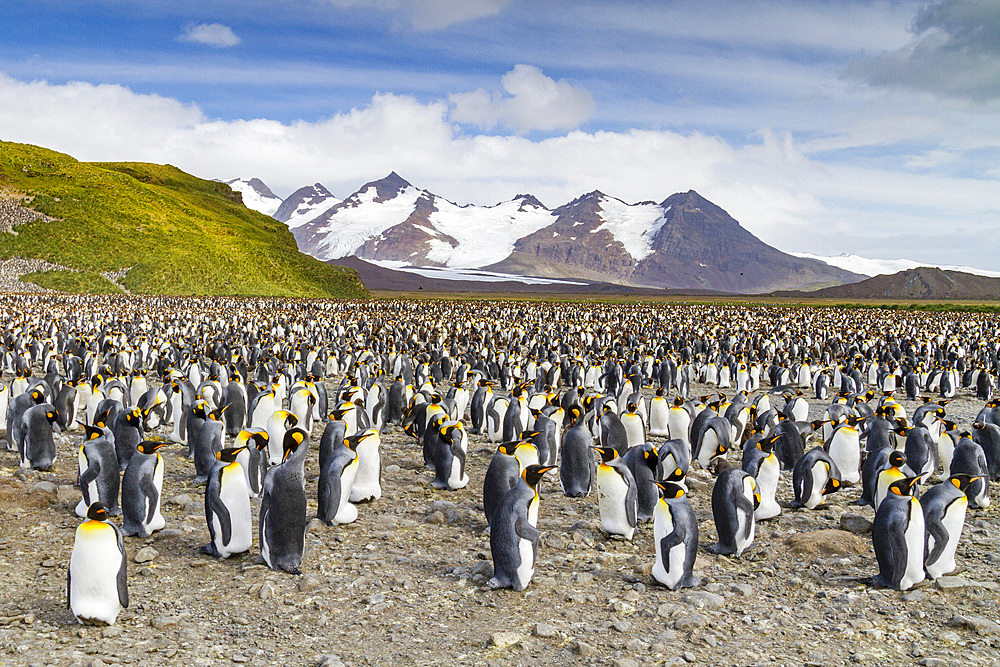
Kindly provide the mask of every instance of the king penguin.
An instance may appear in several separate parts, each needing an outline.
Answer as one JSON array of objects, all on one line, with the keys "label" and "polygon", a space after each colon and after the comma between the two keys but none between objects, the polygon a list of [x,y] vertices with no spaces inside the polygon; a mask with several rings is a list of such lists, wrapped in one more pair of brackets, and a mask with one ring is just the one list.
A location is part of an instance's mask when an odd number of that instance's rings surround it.
[{"label": "king penguin", "polygon": [[86,438],[80,447],[78,458],[78,476],[82,497],[75,509],[77,516],[86,517],[89,507],[96,502],[101,502],[111,515],[117,515],[121,513],[118,502],[120,483],[118,463],[113,444],[106,435],[106,429],[85,424]]},{"label": "king penguin", "polygon": [[652,576],[655,581],[671,590],[699,586],[701,581],[693,575],[693,568],[697,556],[698,542],[698,527],[696,518],[683,486],[669,482],[657,482],[656,486],[660,495],[654,511],[654,539],[655,561],[652,571]]},{"label": "king penguin", "polygon": [[539,500],[538,485],[543,475],[553,468],[549,466],[530,465],[522,473],[519,481],[505,494],[496,508],[490,526],[490,542],[495,574],[486,584],[492,589],[507,588],[522,591],[528,586],[534,574],[540,535],[537,526]]},{"label": "king penguin", "polygon": [[593,438],[587,427],[581,407],[573,404],[567,411],[567,417],[571,420],[572,426],[564,431],[561,444],[559,459],[561,463],[559,470],[560,483],[564,494],[570,497],[586,496],[591,492],[596,472],[596,467],[592,450]]},{"label": "king penguin", "polygon": [[755,531],[754,512],[761,502],[754,478],[740,469],[728,468],[718,475],[712,491],[712,509],[719,542],[709,547],[711,553],[740,556],[753,543]]},{"label": "king penguin", "polygon": [[308,435],[302,429],[292,428],[285,433],[283,443],[283,456],[281,462],[269,469],[265,478],[259,515],[259,541],[262,555],[266,564],[273,570],[281,570],[294,574],[300,574],[303,554],[306,523],[306,500],[304,474],[304,464],[308,451]]},{"label": "king penguin", "polygon": [[67,605],[81,624],[114,624],[122,608],[128,608],[127,569],[127,558],[120,529],[108,522],[108,512],[102,503],[98,502],[88,507],[87,518],[77,529],[72,553],[67,574]]},{"label": "king penguin", "polygon": [[912,494],[912,490],[918,481],[919,477],[909,477],[894,481],[889,487],[889,493],[876,510],[872,533],[873,545],[880,572],[872,580],[873,585],[905,591],[925,578],[924,562],[925,544],[925,523],[920,503]]},{"label": "king penguin", "polygon": [[926,548],[925,571],[930,578],[935,580],[954,571],[956,567],[955,555],[964,525],[968,504],[966,489],[970,483],[982,478],[959,473],[926,491],[919,500],[924,517],[926,535]]},{"label": "king penguin", "polygon": [[613,446],[594,447],[600,453],[602,461],[597,468],[597,483],[598,503],[602,530],[613,538],[633,539],[637,523],[637,495],[636,484],[631,472]]},{"label": "king penguin", "polygon": [[245,473],[237,459],[240,448],[226,448],[215,454],[218,462],[209,474],[205,492],[205,516],[210,535],[210,542],[203,547],[204,552],[218,558],[227,558],[232,555],[249,551],[252,544],[252,523],[249,490]]},{"label": "king penguin", "polygon": [[357,509],[350,501],[351,490],[356,478],[359,465],[357,449],[362,439],[363,433],[344,437],[341,446],[324,455],[324,466],[321,470],[318,486],[318,518],[329,526],[351,523],[357,519],[358,514]]},{"label": "king penguin", "polygon": [[670,406],[664,394],[664,387],[657,388],[656,395],[650,400],[649,415],[649,435],[660,437],[670,437],[669,422]]},{"label": "king penguin", "polygon": [[804,507],[808,509],[814,509],[824,501],[826,495],[840,490],[842,483],[839,470],[836,463],[822,447],[815,447],[800,458],[793,469],[794,507]]},{"label": "king penguin", "polygon": [[123,521],[122,534],[129,536],[148,537],[155,531],[162,529],[165,525],[165,520],[160,510],[164,469],[162,456],[157,451],[168,443],[149,441],[141,441],[137,447],[137,451],[130,458],[122,479],[121,494]]}]

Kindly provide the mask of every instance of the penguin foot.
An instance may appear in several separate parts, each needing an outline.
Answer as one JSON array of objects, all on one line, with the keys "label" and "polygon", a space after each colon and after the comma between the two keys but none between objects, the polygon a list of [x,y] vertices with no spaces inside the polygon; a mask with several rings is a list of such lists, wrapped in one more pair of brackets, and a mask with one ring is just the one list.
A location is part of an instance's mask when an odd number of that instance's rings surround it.
[{"label": "penguin foot", "polygon": [[200,547],[200,552],[207,555],[212,556],[216,558],[220,558],[220,555],[217,549],[213,543],[208,543]]},{"label": "penguin foot", "polygon": [[707,548],[709,552],[718,555],[725,555],[729,556],[735,554],[735,550],[720,543],[715,543]]},{"label": "penguin foot", "polygon": [[494,577],[486,582],[487,587],[493,590],[497,590],[506,587]]}]

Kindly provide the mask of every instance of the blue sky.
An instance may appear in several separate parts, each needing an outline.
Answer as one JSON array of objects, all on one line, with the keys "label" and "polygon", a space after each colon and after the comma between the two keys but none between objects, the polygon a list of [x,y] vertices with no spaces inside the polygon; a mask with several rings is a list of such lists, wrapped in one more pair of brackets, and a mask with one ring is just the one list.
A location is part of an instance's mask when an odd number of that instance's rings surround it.
[{"label": "blue sky", "polygon": [[552,207],[595,188],[628,201],[662,200],[674,192],[697,189],[766,241],[784,249],[1000,268],[1000,4],[992,0],[945,0],[938,2],[766,1],[640,2],[453,0],[126,1],[62,2],[0,0],[4,37],[0,44],[0,139],[42,144],[82,159],[169,162],[203,177],[259,176],[281,196],[304,184],[320,181],[341,197],[394,169],[415,184],[460,203],[493,203],[526,191]]}]

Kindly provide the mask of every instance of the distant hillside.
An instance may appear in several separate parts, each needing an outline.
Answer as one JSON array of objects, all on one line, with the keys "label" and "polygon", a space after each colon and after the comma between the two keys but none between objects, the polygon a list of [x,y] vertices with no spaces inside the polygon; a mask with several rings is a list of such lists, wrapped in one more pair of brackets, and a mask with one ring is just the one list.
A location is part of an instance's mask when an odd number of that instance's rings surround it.
[{"label": "distant hillside", "polygon": [[810,292],[777,292],[778,296],[797,296],[852,299],[857,298],[1000,300],[1000,278],[985,277],[961,272],[929,267],[921,267],[887,275],[880,275],[855,283],[826,288]]},{"label": "distant hillside", "polygon": [[123,286],[131,292],[146,294],[323,297],[362,297],[368,294],[354,271],[325,264],[299,252],[287,225],[244,206],[240,195],[224,183],[198,179],[171,166],[139,163],[83,163],[63,154],[30,145],[0,142],[0,195],[10,213],[8,226],[0,225],[0,259],[17,256],[45,260],[80,271],[69,280],[49,273],[37,274],[31,280],[53,288],[72,286],[84,291],[118,288],[100,274],[117,272]]}]

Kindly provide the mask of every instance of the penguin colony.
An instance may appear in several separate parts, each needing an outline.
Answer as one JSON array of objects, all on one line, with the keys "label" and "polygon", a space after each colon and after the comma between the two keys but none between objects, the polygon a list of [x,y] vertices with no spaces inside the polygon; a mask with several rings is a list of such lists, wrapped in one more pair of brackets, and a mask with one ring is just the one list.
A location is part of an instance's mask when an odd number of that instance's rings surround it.
[{"label": "penguin colony", "polygon": [[[807,512],[823,505],[825,496],[854,487],[859,503],[876,506],[871,584],[903,590],[954,571],[966,513],[990,505],[990,482],[1000,480],[1000,403],[993,398],[1000,347],[991,318],[978,317],[920,324],[895,318],[889,330],[867,327],[859,314],[825,320],[810,310],[732,308],[728,327],[717,323],[726,309],[611,307],[580,313],[572,306],[494,304],[486,314],[461,304],[219,301],[198,303],[177,299],[30,297],[5,319],[3,365],[11,379],[0,388],[8,445],[20,467],[48,470],[60,455],[78,459],[81,519],[67,573],[67,603],[80,622],[113,623],[128,602],[126,540],[163,529],[164,447],[183,447],[204,490],[206,555],[224,559],[257,548],[267,567],[297,574],[302,568],[307,509],[303,468],[307,457],[319,456],[318,519],[331,526],[357,521],[359,503],[378,502],[382,496],[380,434],[400,428],[422,452],[440,492],[480,485],[494,565],[489,587],[525,590],[538,568],[540,500],[557,492],[598,508],[602,531],[627,542],[651,522],[655,551],[649,555],[652,580],[672,590],[700,585],[693,569],[698,550],[737,557],[754,547],[755,525],[792,508]],[[710,469],[718,476],[710,492],[713,523],[699,526],[684,478],[692,465]],[[472,435],[492,442],[496,450],[483,479],[471,479],[466,466]],[[975,395],[984,405],[973,423],[957,424],[948,419],[947,403],[960,392]],[[77,452],[58,452],[52,433],[67,431],[77,440]],[[792,476],[794,498],[775,498],[779,477]],[[892,396],[901,394],[925,402],[911,415]],[[717,389],[710,395],[692,395],[694,383]],[[810,403],[822,407],[822,419],[808,421]],[[256,532],[251,498],[260,498]],[[700,540],[715,529],[716,543]]]}]

